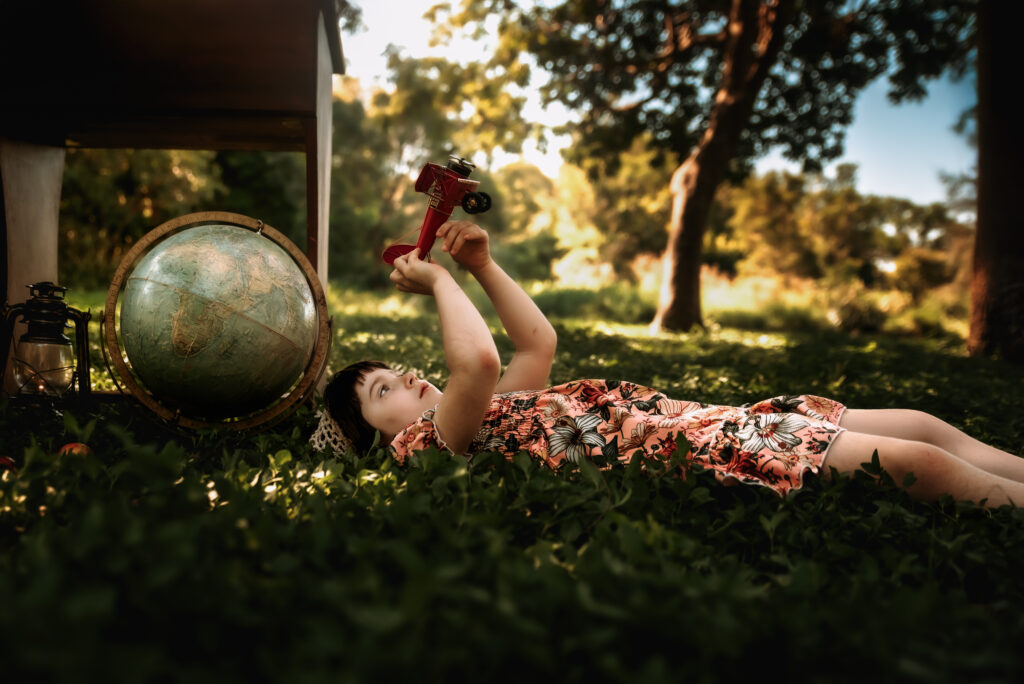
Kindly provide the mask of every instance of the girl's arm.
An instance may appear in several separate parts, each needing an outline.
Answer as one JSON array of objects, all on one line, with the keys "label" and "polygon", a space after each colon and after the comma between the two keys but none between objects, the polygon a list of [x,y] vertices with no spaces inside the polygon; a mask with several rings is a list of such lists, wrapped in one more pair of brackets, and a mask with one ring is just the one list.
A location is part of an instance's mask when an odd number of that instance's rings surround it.
[{"label": "girl's arm", "polygon": [[450,374],[434,417],[434,422],[441,437],[454,453],[463,453],[477,433],[495,390],[501,368],[500,359],[489,329],[479,312],[445,268],[433,261],[423,261],[418,258],[418,249],[395,260],[391,278],[401,290],[433,294],[437,304],[446,362]]},{"label": "girl's arm", "polygon": [[452,221],[441,226],[436,234],[445,241],[443,248],[455,261],[468,269],[478,281],[493,304],[516,351],[496,388],[497,392],[546,388],[557,344],[557,337],[553,327],[526,292],[490,257],[488,234],[482,229],[469,221]]}]

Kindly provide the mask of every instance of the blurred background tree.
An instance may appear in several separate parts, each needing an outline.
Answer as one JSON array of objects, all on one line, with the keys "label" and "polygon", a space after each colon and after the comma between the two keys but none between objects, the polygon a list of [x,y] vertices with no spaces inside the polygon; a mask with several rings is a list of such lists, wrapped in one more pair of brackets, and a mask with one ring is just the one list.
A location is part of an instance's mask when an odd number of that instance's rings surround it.
[{"label": "blurred background tree", "polygon": [[633,278],[629,265],[640,255],[664,253],[667,240],[665,228],[669,220],[670,199],[667,182],[677,164],[675,156],[671,153],[666,153],[653,144],[649,135],[642,135],[635,138],[630,147],[613,158],[597,157],[580,160],[579,164],[593,184],[595,200],[587,217],[605,237],[606,241],[601,251],[602,257],[612,264],[618,277]]},{"label": "blurred background tree", "polygon": [[[346,288],[390,289],[387,270],[378,259],[387,243],[413,240],[422,218],[424,201],[411,184],[424,161],[443,161],[449,153],[474,154],[481,167],[474,173],[495,199],[493,210],[479,219],[492,232],[495,255],[518,278],[578,288],[616,282],[647,297],[663,266],[659,258],[680,241],[680,197],[693,204],[692,194],[673,194],[672,180],[713,137],[707,98],[721,84],[715,71],[677,63],[682,53],[724,60],[730,56],[720,41],[728,3],[708,2],[686,14],[671,14],[660,2],[613,10],[601,2],[587,24],[580,3],[566,2],[544,9],[497,5],[501,27],[493,64],[407,57],[397,48],[387,48],[389,82],[371,91],[349,76],[335,83],[330,258],[331,280]],[[970,174],[950,180],[951,202],[923,207],[904,199],[861,195],[856,189],[856,168],[846,165],[824,177],[817,166],[841,150],[842,128],[856,90],[842,79],[865,79],[885,67],[905,96],[917,95],[920,79],[959,59],[961,49],[943,45],[942,35],[926,32],[939,54],[917,55],[906,64],[891,61],[913,47],[928,53],[932,43],[902,44],[884,58],[863,55],[873,43],[860,35],[867,25],[917,27],[903,14],[930,11],[925,2],[874,8],[885,16],[842,15],[827,2],[821,15],[790,17],[777,66],[770,68],[755,107],[708,205],[696,249],[686,252],[705,273],[733,282],[777,282],[778,292],[812,291],[803,304],[827,309],[833,324],[852,329],[878,329],[887,318],[931,311],[911,328],[930,331],[945,317],[966,321],[974,179]],[[300,244],[304,238],[304,161],[295,153],[72,150],[68,153],[62,214],[62,279],[79,287],[104,286],[130,243],[164,220],[190,211],[220,209],[262,218]],[[525,45],[543,60],[532,69],[563,75],[543,88],[548,99],[569,101],[583,112],[570,155],[578,162],[553,180],[525,161],[495,165],[495,150],[514,151],[527,139],[542,139],[541,129],[522,115],[529,60],[512,59]],[[752,158],[776,144],[805,161],[806,172],[748,175]],[[480,7],[471,4],[458,13],[433,12],[442,34],[473,25]],[[671,19],[676,43],[663,42],[628,49],[624,46],[658,37],[633,23]],[[675,101],[698,118],[686,123],[663,105]],[[546,26],[549,46],[524,33],[529,26]],[[679,260],[669,258],[667,281],[679,285]],[[946,19],[962,29],[961,5],[955,5]],[[802,81],[823,68],[827,72],[819,84]],[[588,61],[572,50],[588,40]],[[603,74],[592,74],[600,59],[611,59]],[[968,136],[974,129],[969,111],[961,124]],[[786,129],[828,124],[816,133]],[[630,315],[656,308],[646,302]]]},{"label": "blurred background tree", "polygon": [[210,202],[211,207],[255,217],[276,228],[297,244],[302,245],[305,240],[305,160],[303,154],[298,152],[236,151],[217,151],[213,160],[221,181]]},{"label": "blurred background tree", "polygon": [[670,286],[665,289],[654,324],[681,331],[701,323],[700,272],[703,243],[717,189],[724,181],[746,174],[752,160],[779,146],[787,158],[803,161],[806,170],[814,170],[842,153],[844,129],[851,121],[856,95],[870,82],[886,74],[891,82],[893,100],[920,98],[925,92],[923,82],[950,70],[962,74],[971,48],[974,2],[966,0],[937,4],[929,0],[874,3],[727,0],[690,2],[581,0],[520,4],[502,0],[463,2],[456,12],[447,5],[449,24],[481,30],[488,18],[498,16],[499,43],[488,65],[497,77],[514,71],[516,83],[523,79],[521,53],[530,53],[547,79],[540,89],[545,103],[559,102],[581,114],[571,127],[575,142],[567,154],[573,161],[605,159],[605,165],[590,164],[591,173],[615,173],[619,158],[641,136],[679,160],[669,185],[672,196],[670,231],[665,257]]},{"label": "blurred background tree", "polygon": [[195,151],[82,149],[71,148],[67,151],[60,210],[61,234],[58,243],[58,255],[61,282],[84,288],[106,287],[118,263],[131,244],[157,225],[176,216],[207,208],[218,193],[225,189],[220,180],[220,169],[212,152]]},{"label": "blurred background tree", "polygon": [[[421,166],[428,161],[446,162],[448,154],[468,154],[468,150],[492,151],[496,146],[516,150],[532,126],[520,118],[521,103],[488,83],[480,74],[481,65],[462,66],[440,58],[411,59],[388,47],[388,66],[392,87],[365,94],[355,79],[343,79],[339,103],[335,107],[334,166],[332,170],[332,195],[331,270],[344,284],[380,287],[388,285],[388,272],[378,258],[387,244],[401,240],[413,242],[423,216],[423,197],[415,193],[412,185]],[[485,169],[479,169],[473,175],[488,187],[496,208],[488,214],[488,226],[499,235],[504,231],[503,199]]]},{"label": "blurred background tree", "polygon": [[967,349],[974,354],[996,355],[1019,362],[1024,362],[1024,270],[1020,266],[1024,259],[1024,235],[1017,220],[1019,185],[1019,151],[1022,147],[1020,124],[1016,117],[1016,101],[1005,84],[1015,79],[1018,59],[1010,5],[990,0],[980,0],[977,45],[978,104],[976,113],[978,154],[977,185],[977,231],[973,258],[971,323]]}]

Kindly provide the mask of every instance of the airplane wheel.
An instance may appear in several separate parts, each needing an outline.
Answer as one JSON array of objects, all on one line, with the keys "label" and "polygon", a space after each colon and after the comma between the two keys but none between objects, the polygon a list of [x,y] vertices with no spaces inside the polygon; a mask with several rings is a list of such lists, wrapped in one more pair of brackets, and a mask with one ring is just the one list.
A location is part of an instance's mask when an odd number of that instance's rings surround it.
[{"label": "airplane wheel", "polygon": [[470,192],[463,197],[461,205],[464,210],[469,214],[476,214],[487,210],[490,206],[490,198],[484,193]]}]

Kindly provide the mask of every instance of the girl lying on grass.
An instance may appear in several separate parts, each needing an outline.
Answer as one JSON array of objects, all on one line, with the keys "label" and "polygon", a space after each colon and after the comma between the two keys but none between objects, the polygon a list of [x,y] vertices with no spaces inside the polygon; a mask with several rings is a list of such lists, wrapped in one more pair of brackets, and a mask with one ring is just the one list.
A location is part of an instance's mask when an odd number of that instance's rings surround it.
[{"label": "girl lying on grass", "polygon": [[677,434],[691,444],[687,459],[711,470],[725,484],[745,483],[767,486],[781,494],[802,486],[803,473],[853,473],[877,451],[880,465],[915,498],[933,500],[944,494],[994,507],[1024,503],[1024,459],[978,442],[940,419],[919,411],[896,409],[848,409],[836,401],[809,395],[781,396],[742,407],[720,406],[669,398],[653,389],[620,380],[581,380],[550,387],[547,383],[556,347],[556,332],[527,294],[491,259],[487,232],[469,221],[449,221],[437,230],[445,251],[476,278],[492,302],[516,350],[503,375],[496,347],[485,321],[448,271],[437,262],[420,260],[416,251],[395,260],[391,279],[401,291],[432,295],[436,299],[449,378],[443,392],[410,372],[400,373],[382,362],[366,361],[351,365],[334,375],[324,393],[328,409],[311,441],[317,449],[368,451],[378,431],[400,464],[415,451],[436,446],[462,455],[494,450],[509,457],[522,450],[551,467],[596,456],[627,463],[638,450],[647,457],[668,459],[675,451]]}]

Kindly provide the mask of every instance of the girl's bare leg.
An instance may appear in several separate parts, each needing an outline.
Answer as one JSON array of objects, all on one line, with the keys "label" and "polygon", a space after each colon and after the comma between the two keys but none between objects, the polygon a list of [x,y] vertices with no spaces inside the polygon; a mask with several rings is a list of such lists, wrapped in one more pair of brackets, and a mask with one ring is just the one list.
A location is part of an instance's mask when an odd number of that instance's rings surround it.
[{"label": "girl's bare leg", "polygon": [[880,464],[892,477],[897,484],[901,484],[908,473],[913,473],[917,480],[907,490],[912,497],[923,500],[934,500],[947,493],[955,499],[983,503],[987,507],[996,507],[1007,504],[1024,505],[1024,483],[986,471],[933,444],[862,433],[847,430],[836,437],[828,452],[823,470],[827,475],[832,467],[842,473],[852,473],[860,469],[862,463],[870,462],[873,452],[877,450]]},{"label": "girl's bare leg", "polygon": [[849,409],[843,415],[840,425],[854,432],[891,437],[932,444],[983,470],[1007,479],[1024,482],[1024,459],[985,444],[969,436],[940,419],[922,411],[899,409],[887,409],[867,410]]}]

